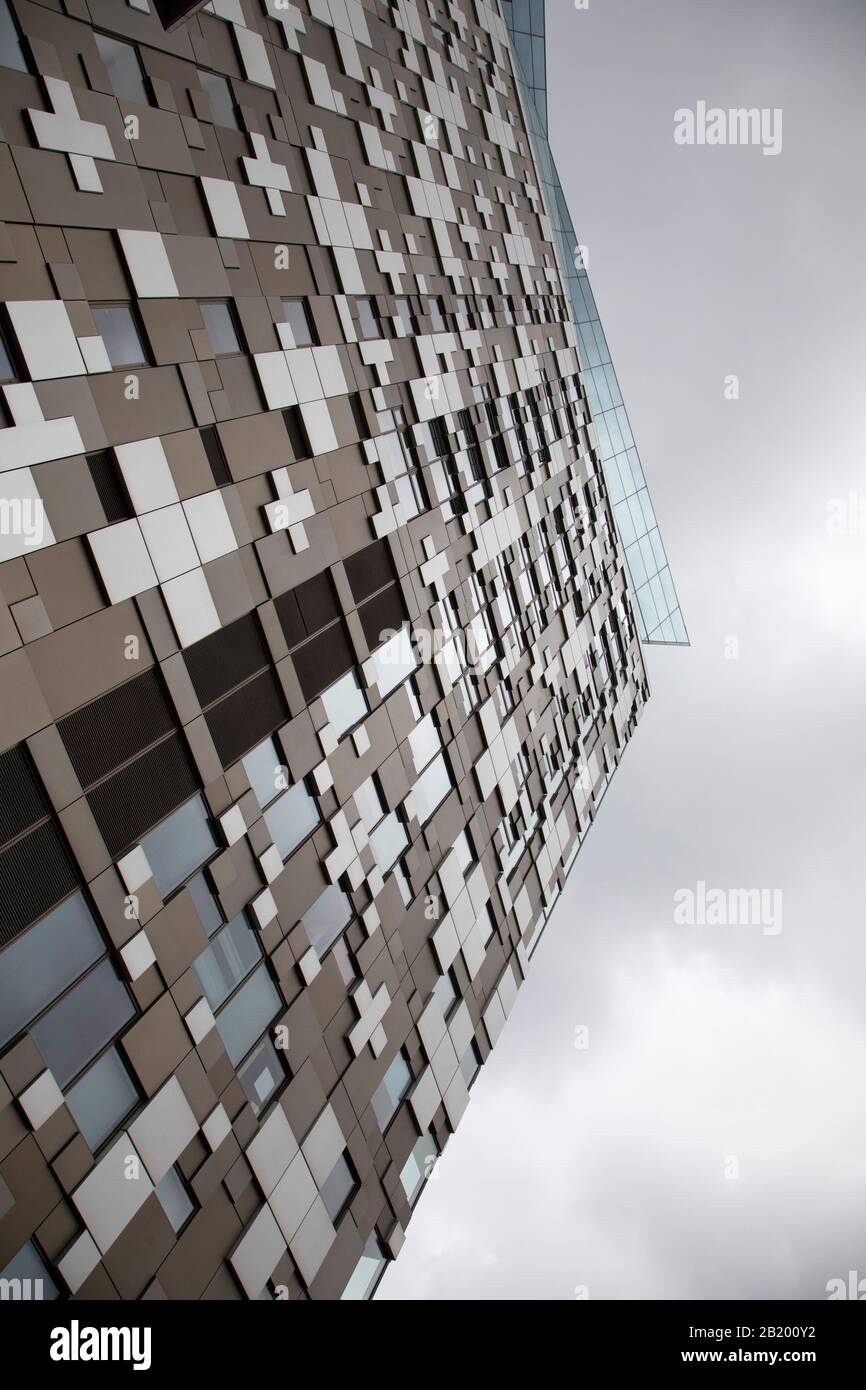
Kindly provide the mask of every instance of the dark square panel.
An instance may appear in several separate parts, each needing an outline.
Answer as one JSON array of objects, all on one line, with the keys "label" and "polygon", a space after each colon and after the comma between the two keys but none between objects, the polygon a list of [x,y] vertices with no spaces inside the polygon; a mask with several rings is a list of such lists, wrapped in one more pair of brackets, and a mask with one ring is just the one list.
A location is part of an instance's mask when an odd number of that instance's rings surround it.
[{"label": "dark square panel", "polygon": [[356,603],[360,603],[376,591],[393,582],[396,576],[388,545],[385,540],[380,540],[344,560],[345,572]]},{"label": "dark square panel", "polygon": [[293,660],[305,699],[309,702],[355,665],[355,657],[344,624],[341,622],[333,625],[293,653]]},{"label": "dark square panel", "polygon": [[340,609],[333,583],[329,573],[325,572],[297,586],[294,592],[307,635],[313,635],[340,616]]}]

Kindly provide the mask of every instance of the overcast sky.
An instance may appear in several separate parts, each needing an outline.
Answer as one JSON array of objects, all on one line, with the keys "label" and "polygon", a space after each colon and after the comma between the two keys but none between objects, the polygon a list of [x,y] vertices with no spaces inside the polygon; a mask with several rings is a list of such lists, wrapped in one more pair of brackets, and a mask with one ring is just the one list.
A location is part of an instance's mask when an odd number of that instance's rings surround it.
[{"label": "overcast sky", "polygon": [[[381,1284],[380,1299],[569,1299],[586,1287],[590,1298],[824,1298],[828,1279],[866,1272],[866,945],[864,774],[866,747],[866,5],[851,0],[590,0],[588,11],[547,3],[551,138],[670,557],[692,648],[647,650],[653,696],[589,835],[506,1027],[412,1220],[404,1250]],[[683,147],[673,143],[674,112],[703,100],[710,106],[782,108],[783,151],[773,159],[754,147]],[[784,927],[675,925],[674,893],[704,880],[710,887],[781,889]],[[830,535],[827,506],[853,492],[864,509],[863,534]],[[725,377],[739,376],[740,400],[725,400]],[[574,1048],[578,1027],[589,1028],[589,1049]]]}]

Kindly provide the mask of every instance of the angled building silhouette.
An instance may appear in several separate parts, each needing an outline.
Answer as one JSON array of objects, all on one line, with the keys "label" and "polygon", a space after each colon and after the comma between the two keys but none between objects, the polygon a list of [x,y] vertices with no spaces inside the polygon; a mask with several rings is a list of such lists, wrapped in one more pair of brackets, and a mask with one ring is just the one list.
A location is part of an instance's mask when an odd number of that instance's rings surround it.
[{"label": "angled building silhouette", "polygon": [[0,1276],[5,1296],[87,1299],[366,1298],[374,1291],[529,972],[533,952],[649,694],[640,641],[687,640],[645,483],[547,139],[543,5],[462,0],[210,0],[88,0],[87,6],[0,0],[0,815]]}]

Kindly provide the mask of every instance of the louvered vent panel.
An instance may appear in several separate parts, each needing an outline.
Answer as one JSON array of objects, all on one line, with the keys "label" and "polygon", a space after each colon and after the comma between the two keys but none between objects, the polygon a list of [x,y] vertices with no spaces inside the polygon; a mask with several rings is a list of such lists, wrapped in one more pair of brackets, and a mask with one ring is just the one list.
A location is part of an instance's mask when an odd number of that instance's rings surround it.
[{"label": "louvered vent panel", "polygon": [[97,825],[113,858],[140,840],[143,835],[173,810],[199,790],[200,784],[190,764],[182,739],[176,734],[164,741],[91,791],[87,798]]},{"label": "louvered vent panel", "polygon": [[49,808],[31,767],[27,753],[23,745],[18,745],[0,755],[0,844],[4,844],[48,813]]},{"label": "louvered vent panel", "polygon": [[256,620],[252,615],[246,615],[229,626],[214,633],[187,649],[185,659],[188,671],[200,703],[206,706],[268,664],[270,660]]},{"label": "louvered vent panel", "polygon": [[205,717],[218,754],[224,766],[228,766],[281,725],[287,718],[286,707],[278,681],[269,669],[215,706]]},{"label": "louvered vent panel", "polygon": [[78,879],[60,834],[53,822],[48,822],[17,840],[0,854],[0,946],[7,944],[29,925],[42,916],[78,886]]},{"label": "louvered vent panel", "polygon": [[58,722],[58,728],[75,771],[83,787],[88,787],[177,726],[173,712],[164,692],[156,669],[151,669]]},{"label": "louvered vent panel", "polygon": [[112,523],[126,519],[133,515],[127,494],[115,463],[112,450],[105,450],[87,456],[87,462],[91,477],[103,508],[108,522]]}]

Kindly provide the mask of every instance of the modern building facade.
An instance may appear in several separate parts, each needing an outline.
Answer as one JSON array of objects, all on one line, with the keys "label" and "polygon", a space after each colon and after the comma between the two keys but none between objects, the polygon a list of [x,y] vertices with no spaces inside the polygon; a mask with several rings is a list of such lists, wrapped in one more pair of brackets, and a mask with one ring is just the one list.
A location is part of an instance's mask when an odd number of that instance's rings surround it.
[{"label": "modern building facade", "polygon": [[650,631],[630,548],[651,534],[628,532],[609,480],[633,447],[602,424],[618,408],[602,340],[587,286],[578,316],[536,93],[514,62],[506,18],[518,27],[522,8],[475,0],[214,0],[204,8],[160,5],[176,26],[166,30],[149,0],[0,0],[0,398],[0,798],[0,1278],[41,1281],[41,1296],[83,1299],[365,1298],[399,1250],[413,1209],[511,1009],[540,935],[649,693],[639,637],[684,640],[670,607]]}]

